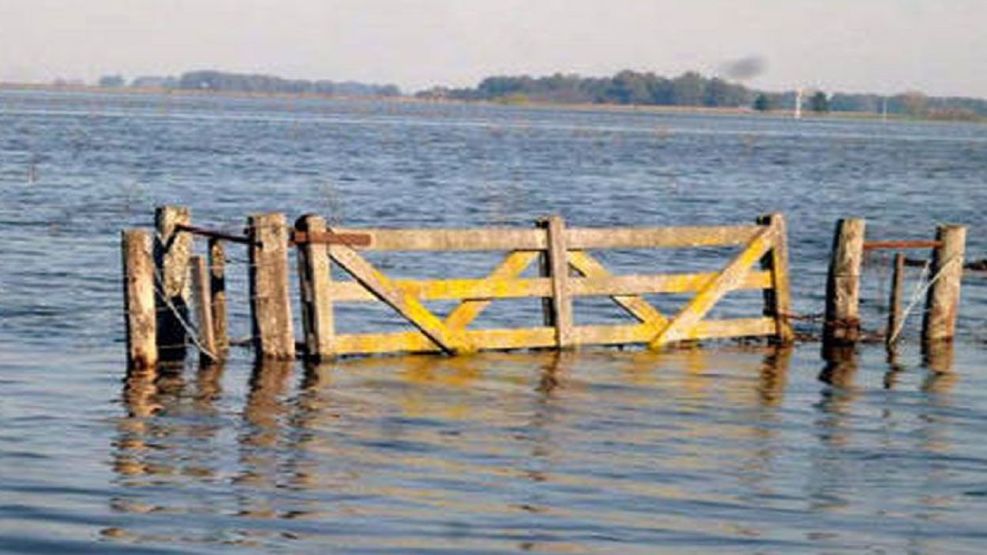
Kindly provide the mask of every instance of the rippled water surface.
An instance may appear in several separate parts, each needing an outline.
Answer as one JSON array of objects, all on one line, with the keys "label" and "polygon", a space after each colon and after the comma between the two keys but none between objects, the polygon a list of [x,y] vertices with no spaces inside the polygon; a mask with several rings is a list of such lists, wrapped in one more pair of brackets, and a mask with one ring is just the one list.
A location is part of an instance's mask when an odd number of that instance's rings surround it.
[{"label": "rippled water surface", "polygon": [[[930,238],[937,222],[968,225],[970,258],[987,258],[987,127],[974,125],[578,111],[422,104],[1,92],[0,97],[0,552],[414,551],[419,552],[845,552],[982,553],[987,547],[987,277],[968,273],[955,348],[923,358],[915,346],[920,307],[913,312],[895,360],[873,345],[839,364],[826,364],[812,342],[787,350],[728,344],[657,354],[634,350],[489,354],[469,358],[403,357],[346,360],[320,366],[253,364],[250,351],[236,349],[225,366],[125,377],[118,231],[150,224],[156,204],[187,204],[196,223],[237,232],[251,212],[278,210],[292,218],[311,211],[348,226],[528,226],[540,215],[560,213],[577,226],[743,224],[760,214],[781,210],[788,217],[795,311],[818,314],[833,222],[839,217],[863,216],[874,239]],[[611,253],[602,259],[616,270],[717,268],[723,252]],[[497,259],[472,255],[428,263],[419,256],[381,259],[382,266],[399,275],[483,275]],[[875,331],[883,325],[888,260],[875,255],[863,276],[865,325]],[[244,254],[233,249],[229,271],[233,336],[248,335]],[[487,325],[529,319],[538,307],[506,305],[489,313]],[[384,310],[341,314],[343,325],[394,325]],[[591,322],[612,319],[606,303],[586,303],[577,316]],[[722,305],[722,314],[748,313],[758,300],[741,296]],[[671,311],[683,298],[656,300]]]}]

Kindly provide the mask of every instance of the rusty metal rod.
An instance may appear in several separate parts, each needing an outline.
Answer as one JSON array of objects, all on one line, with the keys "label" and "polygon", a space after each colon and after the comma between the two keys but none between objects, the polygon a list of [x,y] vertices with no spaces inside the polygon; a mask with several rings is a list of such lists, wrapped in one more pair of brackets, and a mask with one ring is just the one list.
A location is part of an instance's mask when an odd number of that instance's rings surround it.
[{"label": "rusty metal rod", "polygon": [[196,235],[249,245],[256,244],[249,237],[234,235],[219,231],[183,224],[176,224],[175,229],[177,231],[190,233]]},{"label": "rusty metal rod", "polygon": [[291,239],[294,244],[336,244],[345,245],[353,247],[363,247],[370,246],[372,241],[371,236],[365,233],[337,233],[329,230],[322,232],[306,232],[297,230],[293,232]]},{"label": "rusty metal rod", "polygon": [[874,241],[864,242],[862,250],[901,249],[913,249],[936,248],[940,247],[942,242],[935,240],[902,240],[898,241]]}]

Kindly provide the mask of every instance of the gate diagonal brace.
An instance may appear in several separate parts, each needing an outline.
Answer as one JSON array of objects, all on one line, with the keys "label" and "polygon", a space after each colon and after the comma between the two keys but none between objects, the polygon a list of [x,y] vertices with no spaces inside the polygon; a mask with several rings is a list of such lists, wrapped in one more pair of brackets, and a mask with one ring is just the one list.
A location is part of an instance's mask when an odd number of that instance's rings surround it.
[{"label": "gate diagonal brace", "polygon": [[778,231],[776,227],[772,226],[759,231],[742,251],[721,270],[718,275],[703,287],[680,311],[649,344],[650,349],[659,349],[666,344],[689,339],[692,328],[696,326],[723,296],[738,285],[752,268],[775,244]]},{"label": "gate diagonal brace", "polygon": [[329,256],[366,289],[381,301],[391,307],[418,329],[441,349],[448,354],[469,354],[477,352],[477,348],[466,336],[462,330],[449,327],[413,296],[403,291],[388,277],[377,269],[353,249],[347,246],[338,244],[329,244]]},{"label": "gate diagonal brace", "polygon": [[[510,279],[515,278],[522,274],[532,262],[538,258],[538,251],[514,251],[509,253],[499,265],[487,276],[487,280],[500,279]],[[463,330],[472,322],[493,302],[488,299],[466,299],[459,304],[449,313],[444,322],[447,327],[453,329]]]},{"label": "gate diagonal brace", "polygon": [[[667,325],[668,319],[656,308],[639,295],[615,295],[610,297],[614,302],[656,334]],[[569,265],[585,278],[605,278],[613,275],[599,262],[585,251],[569,251]]]}]

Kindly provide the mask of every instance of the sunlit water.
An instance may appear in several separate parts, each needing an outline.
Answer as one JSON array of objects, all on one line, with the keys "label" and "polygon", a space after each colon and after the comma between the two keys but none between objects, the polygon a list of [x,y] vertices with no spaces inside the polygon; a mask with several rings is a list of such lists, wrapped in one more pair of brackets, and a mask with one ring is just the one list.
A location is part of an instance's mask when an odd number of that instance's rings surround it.
[{"label": "sunlit water", "polygon": [[[981,553],[987,548],[983,518],[987,505],[987,277],[971,273],[965,281],[956,349],[924,361],[915,345],[921,306],[913,311],[898,358],[890,363],[881,347],[864,347],[857,359],[828,366],[812,342],[788,351],[728,344],[662,354],[596,349],[577,354],[513,353],[462,358],[410,357],[347,360],[312,368],[295,365],[254,368],[250,351],[236,349],[224,368],[189,367],[157,378],[124,375],[119,256],[119,229],[150,224],[155,204],[189,205],[196,223],[236,232],[253,211],[318,212],[345,226],[530,226],[536,217],[556,212],[578,226],[744,224],[763,212],[783,211],[789,220],[795,312],[820,313],[830,237],[837,217],[864,216],[874,239],[930,238],[937,222],[967,224],[970,259],[987,257],[987,126],[590,112],[412,104],[168,97],[0,93],[0,551],[103,552],[331,551],[508,552],[848,552]],[[685,271],[724,264],[724,252],[604,253],[601,258],[616,271]],[[472,254],[435,263],[418,256],[380,259],[396,275],[483,275],[497,259]],[[888,261],[876,257],[864,275],[865,326],[875,331],[883,325]],[[248,334],[244,255],[231,247],[230,286],[233,336]],[[538,306],[504,304],[484,324],[531,323]],[[393,325],[385,310],[343,313],[355,328]],[[603,301],[577,306],[577,321],[608,321],[616,317]],[[756,314],[758,298],[739,296],[719,309],[723,315]],[[655,301],[673,311],[683,297]]]}]

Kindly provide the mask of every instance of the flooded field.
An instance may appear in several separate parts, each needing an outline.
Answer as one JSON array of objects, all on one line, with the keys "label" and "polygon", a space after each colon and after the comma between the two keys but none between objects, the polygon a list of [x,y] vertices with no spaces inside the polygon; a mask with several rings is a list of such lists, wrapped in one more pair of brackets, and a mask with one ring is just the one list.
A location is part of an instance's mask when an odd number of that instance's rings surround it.
[{"label": "flooded field", "polygon": [[[749,224],[759,214],[781,210],[788,217],[795,311],[808,317],[821,313],[827,258],[836,218],[865,217],[874,239],[930,239],[938,222],[968,225],[968,257],[987,258],[987,127],[977,125],[576,111],[425,104],[0,92],[0,551],[210,553],[246,549],[269,552],[590,552],[981,553],[987,546],[981,515],[987,508],[987,277],[967,275],[955,349],[924,359],[916,347],[921,308],[910,315],[901,352],[889,362],[882,347],[870,346],[838,365],[824,362],[814,342],[788,350],[730,344],[658,354],[633,350],[488,354],[469,358],[397,357],[255,367],[250,351],[236,348],[224,367],[188,367],[158,376],[125,376],[119,238],[121,228],[151,225],[154,205],[189,205],[195,224],[236,232],[253,211],[316,212],[346,226],[530,226],[536,217],[560,212],[572,226]],[[890,272],[887,257],[873,256],[863,277],[865,328],[881,328]],[[229,270],[232,336],[249,335],[245,253],[232,251]],[[684,270],[723,261],[707,253],[652,258],[618,253],[606,261],[619,271],[650,264]],[[384,261],[392,271],[411,276],[436,272],[411,256]],[[447,262],[462,275],[490,270],[490,259],[468,256]],[[507,305],[488,316],[494,322],[528,318],[532,307]],[[370,311],[370,324],[390,326],[386,311]],[[608,319],[604,308],[588,304],[587,318]],[[797,325],[809,333],[819,324],[808,318]],[[742,298],[722,310],[750,309]]]}]

